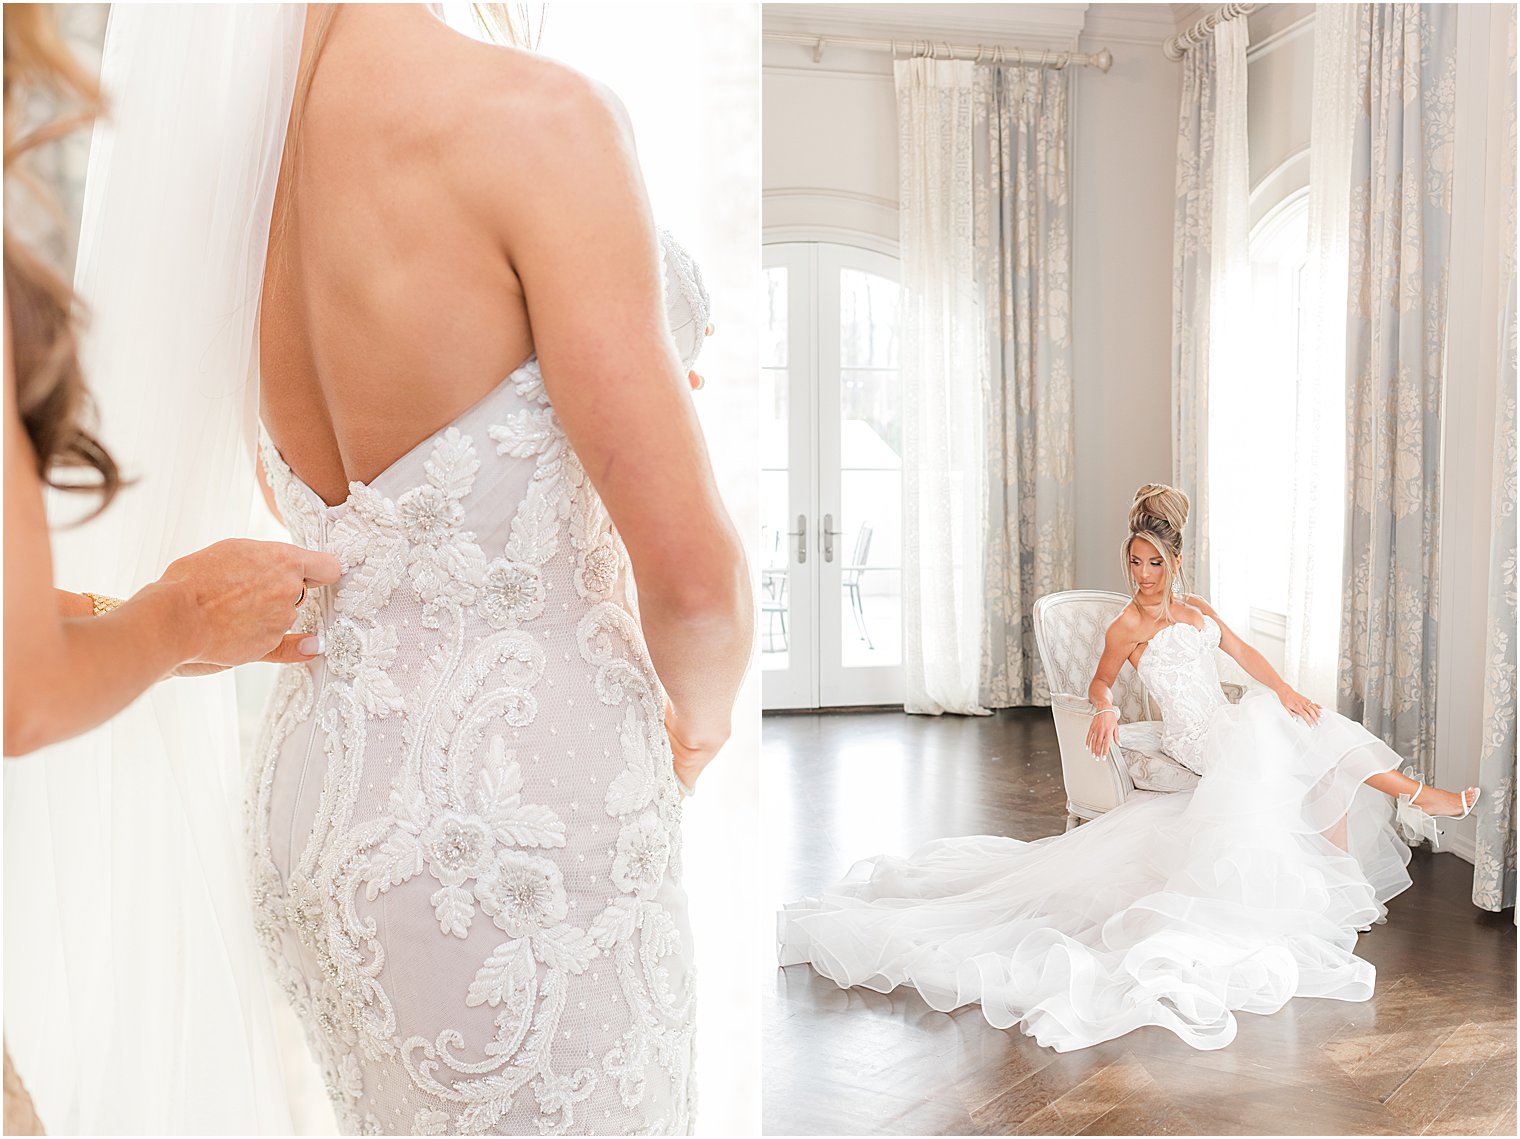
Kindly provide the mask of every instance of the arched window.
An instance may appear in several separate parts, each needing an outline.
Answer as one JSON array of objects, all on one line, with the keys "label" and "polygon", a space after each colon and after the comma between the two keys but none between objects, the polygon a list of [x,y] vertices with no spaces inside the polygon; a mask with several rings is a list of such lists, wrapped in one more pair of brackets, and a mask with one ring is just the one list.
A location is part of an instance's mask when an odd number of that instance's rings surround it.
[{"label": "arched window", "polygon": [[1249,611],[1250,626],[1242,633],[1280,663],[1289,581],[1291,522],[1287,489],[1292,473],[1296,398],[1306,350],[1304,301],[1308,256],[1308,191],[1306,187],[1286,196],[1253,227],[1249,244],[1252,296],[1250,365],[1244,376],[1217,378],[1210,392],[1225,422],[1250,425],[1210,447],[1210,463],[1223,485],[1233,487],[1231,502],[1214,506],[1238,512],[1238,524],[1229,529],[1230,540],[1241,548],[1214,551],[1233,566]]}]

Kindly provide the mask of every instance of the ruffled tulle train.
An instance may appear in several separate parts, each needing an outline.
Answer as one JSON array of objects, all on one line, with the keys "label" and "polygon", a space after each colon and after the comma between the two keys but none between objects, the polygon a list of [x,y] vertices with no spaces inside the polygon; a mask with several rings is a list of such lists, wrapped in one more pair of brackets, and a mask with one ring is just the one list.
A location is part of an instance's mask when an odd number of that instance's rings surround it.
[{"label": "ruffled tulle train", "polygon": [[1204,777],[1194,791],[1133,800],[1071,832],[1031,842],[985,835],[937,840],[907,856],[867,859],[820,896],[789,905],[778,915],[780,963],[807,963],[837,983],[885,992],[907,984],[942,1012],[976,1002],[991,1025],[1020,1028],[1043,1045],[1062,1051],[1089,1046],[1146,1025],[1160,1025],[1200,1050],[1224,1047],[1235,1037],[1237,1011],[1271,1013],[1295,995],[1364,1001],[1373,991],[1374,968],[1353,954],[1358,932],[1384,919],[1387,901],[1408,886],[1409,849],[1395,831],[1393,801],[1362,781],[1399,765],[1399,757],[1357,723],[1328,711],[1314,728],[1291,719],[1271,694],[1257,693],[1215,711],[1204,740]]}]

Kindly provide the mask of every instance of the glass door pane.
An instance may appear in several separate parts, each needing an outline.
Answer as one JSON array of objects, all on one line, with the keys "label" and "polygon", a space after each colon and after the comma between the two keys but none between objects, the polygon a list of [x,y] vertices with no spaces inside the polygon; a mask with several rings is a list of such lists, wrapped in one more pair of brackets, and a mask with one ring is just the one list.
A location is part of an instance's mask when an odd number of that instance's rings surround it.
[{"label": "glass door pane", "polygon": [[787,518],[789,507],[789,388],[787,331],[788,270],[780,265],[765,269],[765,322],[762,327],[760,455],[761,473],[761,605],[760,654],[762,670],[785,670],[789,665],[788,609],[790,601],[788,531],[794,528]]},{"label": "glass door pane", "polygon": [[760,407],[761,581],[759,643],[764,708],[816,707],[817,674],[816,555],[812,546],[815,388],[814,322],[810,302],[814,289],[814,256],[809,245],[779,243],[765,248]]},{"label": "glass door pane", "polygon": [[896,261],[883,255],[843,245],[819,245],[820,391],[820,507],[835,557],[825,547],[819,588],[820,622],[827,635],[820,662],[820,706],[899,703],[902,699],[901,542],[902,398],[900,368],[901,313]]},{"label": "glass door pane", "polygon": [[846,558],[840,574],[844,593],[841,616],[842,664],[844,668],[901,665],[901,406],[899,285],[894,281],[859,268],[840,269],[840,500]]},{"label": "glass door pane", "polygon": [[762,594],[759,645],[766,708],[902,703],[903,698],[901,592],[902,397],[900,367],[900,300],[894,259],[865,250],[827,243],[782,243],[765,246],[765,329],[761,365]]}]

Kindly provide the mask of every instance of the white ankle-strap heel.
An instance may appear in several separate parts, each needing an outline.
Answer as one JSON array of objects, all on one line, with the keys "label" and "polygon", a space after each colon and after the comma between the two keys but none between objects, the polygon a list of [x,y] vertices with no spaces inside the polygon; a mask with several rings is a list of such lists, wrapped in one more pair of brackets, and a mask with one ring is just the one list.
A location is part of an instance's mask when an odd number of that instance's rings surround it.
[{"label": "white ankle-strap heel", "polygon": [[[1417,806],[1417,801],[1427,785],[1420,782],[1415,792],[1407,796],[1399,796],[1396,811],[1396,821],[1406,833],[1416,839],[1423,838],[1430,840],[1432,850],[1439,850],[1440,833],[1436,825],[1436,818]],[[1481,788],[1469,787],[1462,794],[1463,812],[1456,816],[1441,816],[1456,819],[1465,819],[1475,807],[1481,795]]]}]

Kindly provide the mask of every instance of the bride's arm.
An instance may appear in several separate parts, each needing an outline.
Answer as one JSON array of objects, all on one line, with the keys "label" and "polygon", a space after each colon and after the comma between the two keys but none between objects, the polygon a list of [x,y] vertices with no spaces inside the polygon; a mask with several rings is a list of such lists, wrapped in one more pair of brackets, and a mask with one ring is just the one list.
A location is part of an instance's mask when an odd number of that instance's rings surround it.
[{"label": "bride's arm", "polygon": [[1214,620],[1221,631],[1220,647],[1242,667],[1251,677],[1271,690],[1289,712],[1311,724],[1319,722],[1321,707],[1295,691],[1283,680],[1270,663],[1258,650],[1243,640],[1226,625],[1209,603],[1200,597],[1189,595],[1186,601]]},{"label": "bride's arm", "polygon": [[718,492],[686,378],[668,334],[654,228],[628,123],[616,99],[577,73],[542,62],[540,101],[531,122],[512,132],[523,144],[493,154],[501,238],[525,296],[535,350],[556,413],[629,551],[637,583],[641,622],[652,662],[671,703],[670,726],[680,776],[688,782],[729,736],[731,712],[753,648],[754,608],[743,548]]},{"label": "bride's arm", "polygon": [[1117,736],[1118,712],[1112,697],[1112,686],[1134,643],[1124,626],[1124,620],[1122,616],[1110,624],[1105,635],[1104,649],[1088,691],[1088,697],[1095,710],[1091,719],[1086,741],[1089,751],[1096,757],[1107,755],[1111,745]]}]

